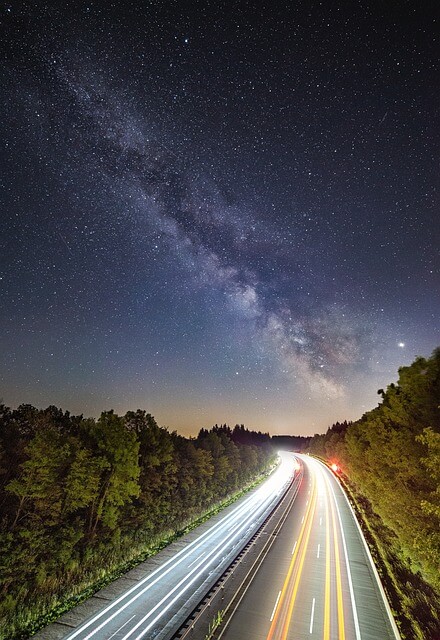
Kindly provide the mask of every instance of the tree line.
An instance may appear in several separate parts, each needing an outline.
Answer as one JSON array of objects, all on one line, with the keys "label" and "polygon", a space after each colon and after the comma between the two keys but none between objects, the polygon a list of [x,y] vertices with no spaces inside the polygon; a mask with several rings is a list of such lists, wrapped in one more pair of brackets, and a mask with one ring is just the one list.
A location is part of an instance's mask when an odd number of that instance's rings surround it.
[{"label": "tree line", "polygon": [[73,415],[53,406],[40,410],[25,404],[14,410],[0,404],[0,556],[0,625],[5,637],[14,637],[69,596],[74,596],[122,565],[146,553],[166,537],[174,534],[211,508],[252,481],[272,465],[274,456],[269,435],[250,431],[241,425],[231,429],[226,425],[201,430],[197,438],[186,438],[159,426],[151,415],[142,410],[130,411],[122,417],[113,411],[103,412],[98,420]]},{"label": "tree line", "polygon": [[[436,349],[430,358],[419,357],[410,365],[399,369],[398,382],[378,391],[382,402],[355,422],[337,423],[328,429],[327,434],[313,436],[308,451],[340,464],[349,481],[368,502],[372,510],[380,519],[387,531],[384,535],[390,552],[406,570],[401,572],[401,587],[408,595],[409,587],[406,581],[411,574],[418,576],[435,590],[424,598],[422,582],[411,596],[414,616],[418,607],[421,618],[427,618],[435,603],[432,593],[437,593],[437,603],[440,597],[440,349]],[[438,625],[435,633],[432,626],[422,637],[440,637]],[[436,615],[440,614],[439,606]]]}]

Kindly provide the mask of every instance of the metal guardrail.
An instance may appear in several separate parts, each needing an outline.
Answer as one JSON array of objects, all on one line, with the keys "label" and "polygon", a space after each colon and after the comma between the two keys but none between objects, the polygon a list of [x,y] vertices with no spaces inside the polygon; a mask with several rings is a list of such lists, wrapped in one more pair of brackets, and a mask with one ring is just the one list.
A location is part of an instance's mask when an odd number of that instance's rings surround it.
[{"label": "metal guardrail", "polygon": [[[302,469],[287,487],[281,499],[274,507],[251,538],[243,547],[238,555],[228,566],[204,597],[188,616],[178,630],[172,637],[172,640],[184,640],[193,636],[196,627],[202,617],[212,606],[219,595],[222,605],[223,621],[230,619],[240,603],[253,579],[275,540],[278,533],[288,515],[299,490],[303,474]],[[251,566],[238,586],[234,591],[227,605],[224,606],[225,591],[235,576],[234,571],[243,564],[252,548],[261,536],[270,521],[276,514],[288,496],[289,500],[280,517]],[[294,491],[289,495],[289,493],[294,486]],[[219,639],[224,631],[220,632]],[[226,628],[222,625],[222,629]]]}]

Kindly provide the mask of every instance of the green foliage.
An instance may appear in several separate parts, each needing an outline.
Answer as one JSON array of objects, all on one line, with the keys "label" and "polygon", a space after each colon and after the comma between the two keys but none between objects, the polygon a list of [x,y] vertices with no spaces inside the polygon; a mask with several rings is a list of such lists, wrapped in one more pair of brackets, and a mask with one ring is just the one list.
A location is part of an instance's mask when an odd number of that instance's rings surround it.
[{"label": "green foliage", "polygon": [[31,515],[52,525],[58,520],[61,507],[61,488],[59,482],[67,453],[67,448],[60,435],[54,428],[49,427],[38,432],[25,448],[26,459],[20,466],[20,473],[6,486],[6,491],[17,497],[17,504],[16,513],[11,528],[13,529],[22,518]]},{"label": "green foliage", "polygon": [[224,611],[220,609],[215,615],[213,619],[210,623],[208,627],[208,633],[205,637],[205,640],[210,640],[213,636],[213,635],[216,630],[221,624],[223,620],[224,616]]},{"label": "green foliage", "polygon": [[[433,487],[436,487],[421,504],[423,510],[428,514],[440,522],[440,433],[434,432],[432,428],[428,427],[423,430],[422,434],[417,437],[417,440],[426,446],[427,450],[427,455],[421,459],[422,466],[426,468]],[[440,558],[440,553],[438,557]]]},{"label": "green foliage", "polygon": [[308,448],[310,452],[339,463],[358,493],[366,497],[386,528],[394,533],[390,543],[392,552],[412,575],[419,574],[420,578],[440,595],[440,349],[436,349],[430,359],[418,358],[410,366],[400,368],[398,384],[390,384],[386,390],[378,390],[383,402],[376,408],[368,412],[359,420],[341,429],[341,425],[331,427],[325,435],[315,435]]},{"label": "green foliage", "polygon": [[138,462],[139,444],[135,433],[126,429],[124,419],[110,411],[102,413],[98,421],[91,426],[90,433],[100,454],[102,471],[99,494],[92,507],[90,521],[90,532],[95,533],[98,525],[101,521],[104,526],[114,529],[117,525],[121,509],[131,498],[139,495],[140,489],[137,481],[140,474],[140,468]]},{"label": "green foliage", "polygon": [[224,426],[202,431],[197,439],[187,439],[158,426],[151,414],[139,410],[120,417],[112,411],[103,412],[98,420],[72,416],[52,406],[42,411],[25,404],[12,411],[0,404],[0,497],[2,508],[0,527],[0,628],[4,638],[19,637],[36,630],[38,622],[55,610],[61,612],[68,602],[73,605],[80,594],[88,593],[93,585],[101,584],[164,545],[193,522],[269,468],[273,458],[269,435],[250,432],[241,426],[236,433]]}]

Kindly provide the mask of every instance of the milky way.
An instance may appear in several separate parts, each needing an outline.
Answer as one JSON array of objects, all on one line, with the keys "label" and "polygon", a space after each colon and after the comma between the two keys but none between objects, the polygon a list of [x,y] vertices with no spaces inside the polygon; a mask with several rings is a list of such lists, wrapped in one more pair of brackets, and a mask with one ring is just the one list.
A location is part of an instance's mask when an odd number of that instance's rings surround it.
[{"label": "milky way", "polygon": [[[169,426],[191,433],[214,422],[243,422],[265,430],[308,433],[323,429],[334,420],[355,418],[375,404],[375,391],[395,379],[397,367],[419,354],[426,355],[439,343],[435,206],[435,144],[427,115],[435,110],[431,78],[433,32],[429,14],[383,16],[378,8],[368,15],[327,10],[270,6],[257,21],[245,4],[229,16],[205,3],[202,14],[177,8],[133,6],[126,12],[96,4],[63,12],[50,3],[38,9],[11,3],[2,16],[7,32],[3,78],[7,96],[2,115],[6,123],[2,276],[3,400],[8,403],[59,404],[73,411],[95,414],[108,406],[121,411],[141,405]],[[338,32],[347,34],[344,47],[338,48]]]}]

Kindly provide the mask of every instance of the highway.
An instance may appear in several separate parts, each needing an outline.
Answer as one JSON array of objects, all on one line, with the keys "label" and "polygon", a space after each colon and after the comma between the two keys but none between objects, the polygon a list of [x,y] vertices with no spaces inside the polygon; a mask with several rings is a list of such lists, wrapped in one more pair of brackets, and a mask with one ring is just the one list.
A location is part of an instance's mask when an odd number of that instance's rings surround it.
[{"label": "highway", "polygon": [[[261,486],[218,517],[213,518],[213,524],[206,528],[190,542],[183,543],[183,548],[161,563],[146,576],[95,614],[72,631],[56,636],[72,640],[134,640],[169,637],[190,611],[204,595],[261,524],[280,499],[291,483],[297,463],[291,454],[283,453],[278,468]],[[43,630],[37,637],[56,637]]]},{"label": "highway", "polygon": [[315,459],[297,455],[304,467],[302,483],[290,513],[254,579],[236,605],[232,616],[226,617],[224,627],[214,636],[223,640],[297,640],[318,638],[322,640],[396,640],[400,637],[390,612],[372,560],[348,501],[332,471]]}]

